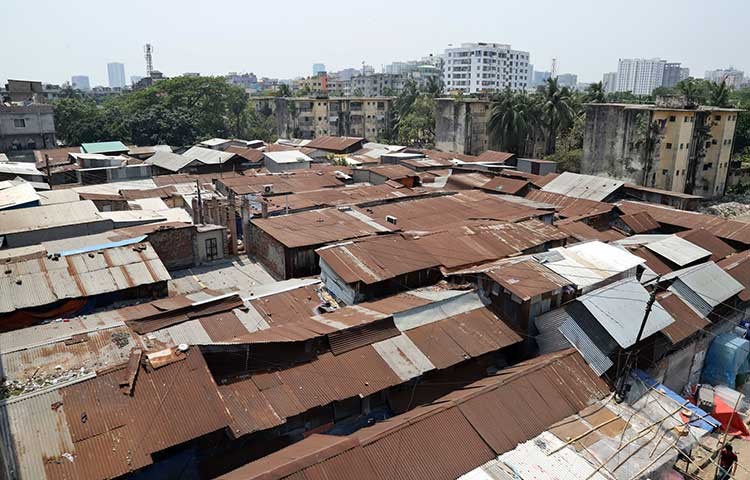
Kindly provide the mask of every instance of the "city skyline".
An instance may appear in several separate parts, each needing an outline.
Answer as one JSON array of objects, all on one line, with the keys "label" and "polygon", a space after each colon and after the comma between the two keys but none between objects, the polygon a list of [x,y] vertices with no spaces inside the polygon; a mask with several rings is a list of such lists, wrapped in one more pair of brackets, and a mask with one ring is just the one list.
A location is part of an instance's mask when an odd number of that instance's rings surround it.
[{"label": "city skyline", "polygon": [[[0,36],[7,43],[19,36],[30,39],[4,55],[0,67],[0,82],[10,78],[36,79],[51,83],[62,83],[74,75],[88,75],[92,86],[107,85],[106,63],[125,63],[129,74],[145,75],[144,43],[154,43],[154,68],[170,76],[192,71],[207,75],[223,75],[231,71],[251,71],[260,76],[285,79],[309,75],[313,63],[325,63],[329,71],[360,66],[364,60],[379,72],[384,64],[442,53],[446,48],[468,42],[503,42],[530,53],[530,63],[539,71],[550,70],[551,58],[557,58],[559,72],[577,74],[580,82],[600,81],[604,73],[616,70],[618,58],[662,58],[683,64],[698,78],[706,71],[732,66],[747,71],[750,66],[742,48],[741,27],[732,28],[733,18],[746,18],[750,5],[721,0],[701,16],[691,14],[698,1],[656,3],[637,0],[626,5],[597,5],[597,22],[581,22],[581,16],[594,5],[587,0],[563,5],[539,0],[522,5],[469,4],[447,16],[444,10],[420,1],[407,5],[386,1],[378,12],[331,4],[331,11],[347,13],[322,12],[305,3],[293,1],[289,7],[296,12],[294,20],[273,13],[269,7],[222,1],[206,14],[204,35],[194,36],[188,29],[194,10],[172,0],[157,3],[135,0],[129,8],[117,13],[122,21],[110,26],[112,33],[108,42],[97,41],[95,31],[61,32],[59,42],[50,43],[44,35],[61,21],[80,21],[80,11],[88,22],[100,21],[107,12],[98,2],[83,0],[75,12],[49,0],[41,0],[41,7],[50,13],[31,25],[10,21]],[[321,22],[336,21],[337,31],[349,40],[333,49],[327,37],[312,33]],[[644,24],[638,20],[646,8],[655,18],[665,18],[691,35],[665,35],[658,22]],[[246,29],[234,28],[249,13],[271,19],[249,34]],[[722,50],[703,40],[710,32],[708,25],[726,25],[722,32]],[[8,18],[22,18],[27,4],[11,0],[6,8]],[[414,23],[440,25],[432,35],[414,35]],[[502,30],[498,28],[498,16],[519,18],[519,22],[504,22]],[[265,47],[254,49],[254,38],[273,39]],[[280,26],[291,25],[294,34],[278,35]],[[632,22],[639,22],[639,35],[632,35]],[[165,28],[161,20],[169,15],[171,27]],[[28,62],[43,55],[50,59],[43,62]],[[367,14],[368,22],[349,21]],[[481,7],[487,15],[474,15]],[[390,35],[382,35],[385,24]]]}]

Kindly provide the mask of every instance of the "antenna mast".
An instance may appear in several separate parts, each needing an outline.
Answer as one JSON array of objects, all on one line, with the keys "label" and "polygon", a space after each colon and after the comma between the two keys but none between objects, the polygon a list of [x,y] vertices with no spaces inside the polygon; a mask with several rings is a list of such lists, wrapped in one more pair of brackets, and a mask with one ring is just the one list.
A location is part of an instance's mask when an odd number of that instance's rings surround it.
[{"label": "antenna mast", "polygon": [[152,58],[153,48],[151,44],[145,44],[144,48],[146,64],[146,74],[150,77],[152,73],[153,69],[153,63]]}]

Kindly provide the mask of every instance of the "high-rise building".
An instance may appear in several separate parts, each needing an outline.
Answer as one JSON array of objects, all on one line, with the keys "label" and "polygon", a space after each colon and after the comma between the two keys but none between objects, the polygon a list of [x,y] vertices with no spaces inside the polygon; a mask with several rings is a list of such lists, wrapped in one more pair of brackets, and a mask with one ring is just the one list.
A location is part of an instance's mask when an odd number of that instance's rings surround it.
[{"label": "high-rise building", "polygon": [[84,75],[77,75],[71,77],[71,85],[73,89],[84,91],[88,91],[91,90],[89,77]]},{"label": "high-rise building", "polygon": [[559,74],[557,77],[559,87],[568,87],[572,88],[576,86],[578,82],[578,78],[576,74],[564,73],[566,74]]},{"label": "high-rise building", "polygon": [[674,87],[681,81],[687,78],[689,74],[689,69],[681,67],[681,65],[678,61],[678,63],[666,63],[664,67],[664,72],[661,86],[670,88]]},{"label": "high-rise building", "polygon": [[315,76],[327,71],[326,70],[325,64],[321,63],[314,63],[312,66],[312,75]]},{"label": "high-rise building", "polygon": [[721,69],[706,71],[704,78],[717,84],[725,81],[727,86],[737,88],[743,83],[744,77],[744,72],[731,67],[727,69]]},{"label": "high-rise building", "polygon": [[617,87],[616,83],[617,77],[617,72],[608,72],[603,74],[602,82],[603,88],[605,93],[611,93],[617,91]]},{"label": "high-rise building", "polygon": [[551,77],[551,72],[547,71],[533,71],[532,76],[532,81],[531,86],[534,87],[542,85]]},{"label": "high-rise building", "polygon": [[125,75],[124,64],[115,62],[107,64],[109,86],[113,88],[120,88],[125,87]]},{"label": "high-rise building", "polygon": [[654,89],[662,86],[665,67],[667,63],[666,60],[656,58],[652,59],[620,59],[618,65],[616,84],[617,91],[625,92],[629,91],[635,95],[650,95]]},{"label": "high-rise building", "polygon": [[443,71],[445,88],[449,91],[460,91],[466,93],[498,91],[507,88],[516,91],[523,91],[528,88],[530,54],[524,51],[512,50],[509,44],[485,43],[465,43],[458,47],[446,48],[444,55],[445,62]]}]

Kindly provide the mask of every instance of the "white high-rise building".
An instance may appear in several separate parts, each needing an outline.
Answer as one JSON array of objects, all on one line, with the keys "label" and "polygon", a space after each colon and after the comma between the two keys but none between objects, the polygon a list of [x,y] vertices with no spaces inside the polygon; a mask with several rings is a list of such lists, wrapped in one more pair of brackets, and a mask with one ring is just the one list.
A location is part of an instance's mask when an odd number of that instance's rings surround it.
[{"label": "white high-rise building", "polygon": [[125,87],[126,83],[125,76],[124,64],[115,62],[107,64],[107,70],[108,74],[109,86],[113,88],[120,88]]},{"label": "white high-rise building", "polygon": [[727,69],[721,69],[706,71],[704,78],[710,81],[718,84],[725,80],[727,86],[737,88],[743,83],[744,77],[744,72],[731,67]]},{"label": "white high-rise building", "polygon": [[620,59],[618,65],[616,84],[616,91],[623,92],[629,91],[636,95],[650,95],[654,89],[662,86],[666,61],[658,58],[652,59]]},{"label": "white high-rise building", "polygon": [[446,48],[444,55],[443,79],[446,91],[461,91],[465,93],[473,93],[485,91],[499,91],[508,88],[514,91],[523,91],[529,88],[530,67],[529,63],[530,57],[529,52],[514,50],[508,44],[486,43],[463,43],[460,47]]},{"label": "white high-rise building", "polygon": [[88,91],[91,90],[89,77],[84,75],[75,75],[77,76],[72,76],[71,81],[71,85],[73,89],[84,91]]},{"label": "white high-rise building", "polygon": [[605,93],[611,93],[617,91],[617,87],[616,83],[617,77],[617,72],[608,72],[603,74],[602,84]]}]

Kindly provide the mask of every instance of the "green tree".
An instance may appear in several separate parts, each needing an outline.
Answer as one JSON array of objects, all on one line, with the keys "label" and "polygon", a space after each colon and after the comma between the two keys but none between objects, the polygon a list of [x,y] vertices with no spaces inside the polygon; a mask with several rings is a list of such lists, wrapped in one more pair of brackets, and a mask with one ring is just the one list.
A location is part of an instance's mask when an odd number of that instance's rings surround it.
[{"label": "green tree", "polygon": [[561,130],[566,128],[572,123],[576,113],[573,104],[573,99],[570,90],[566,87],[560,88],[556,78],[551,78],[547,80],[544,90],[542,93],[543,101],[541,109],[543,119],[547,132],[545,154],[551,154],[555,153],[557,135]]},{"label": "green tree", "polygon": [[276,90],[276,95],[274,96],[281,97],[290,97],[292,96],[292,92],[290,87],[286,84],[280,84]]},{"label": "green tree", "polygon": [[585,98],[587,102],[596,103],[602,103],[606,102],[606,96],[602,82],[591,83],[587,89]]},{"label": "green tree", "polygon": [[535,127],[541,120],[540,112],[535,107],[533,98],[522,93],[516,93],[507,88],[496,96],[491,105],[488,127],[491,139],[491,143],[501,150],[521,155],[525,153],[527,141],[534,135]]},{"label": "green tree", "polygon": [[56,129],[58,137],[65,143],[69,145],[79,145],[82,143],[104,140],[107,135],[104,129],[100,112],[96,104],[92,100],[88,100],[72,98],[64,98],[54,102],[55,117]]},{"label": "green tree", "polygon": [[722,108],[730,106],[729,89],[726,83],[726,79],[723,79],[719,84],[711,83],[709,88],[710,92],[709,103],[711,106],[722,107]]},{"label": "green tree", "polygon": [[419,148],[429,148],[434,145],[435,137],[435,116],[436,102],[434,98],[428,94],[424,93],[418,95],[406,114],[398,119],[398,142],[403,145],[413,146]]}]

